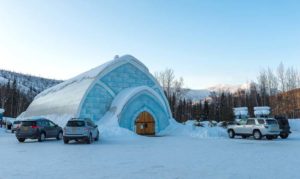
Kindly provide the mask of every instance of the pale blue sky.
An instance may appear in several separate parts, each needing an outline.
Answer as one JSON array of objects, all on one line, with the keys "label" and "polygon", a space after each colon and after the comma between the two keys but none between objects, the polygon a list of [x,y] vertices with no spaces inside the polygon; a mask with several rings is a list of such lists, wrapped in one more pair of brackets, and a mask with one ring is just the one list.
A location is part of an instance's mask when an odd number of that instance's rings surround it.
[{"label": "pale blue sky", "polygon": [[300,1],[259,0],[255,1],[225,0],[200,1],[184,0],[180,1],[172,0],[108,0],[104,1],[70,0],[33,1],[25,0],[0,0],[0,68],[58,79],[67,79],[111,59],[116,55],[131,54],[139,59],[148,66],[151,72],[163,70],[168,67],[174,69],[176,75],[184,78],[186,86],[192,88],[203,88],[219,84],[239,84],[251,80],[255,80],[258,72],[261,68],[269,66],[275,68],[282,60],[286,66],[300,67]]}]

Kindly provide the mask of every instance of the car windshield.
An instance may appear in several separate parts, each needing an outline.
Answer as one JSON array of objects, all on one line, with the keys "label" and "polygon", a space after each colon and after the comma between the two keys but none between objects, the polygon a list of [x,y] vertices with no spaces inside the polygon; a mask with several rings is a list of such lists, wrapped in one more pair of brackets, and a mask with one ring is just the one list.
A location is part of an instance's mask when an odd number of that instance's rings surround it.
[{"label": "car windshield", "polygon": [[14,121],[13,125],[14,124],[20,124],[22,122],[20,121]]},{"label": "car windshield", "polygon": [[36,125],[36,121],[22,121],[21,125],[24,126],[35,126]]},{"label": "car windshield", "polygon": [[68,121],[67,126],[70,127],[81,127],[85,126],[85,122],[83,121]]},{"label": "car windshield", "polygon": [[277,123],[277,121],[275,120],[270,119],[266,120],[266,123],[270,125],[278,124]]}]

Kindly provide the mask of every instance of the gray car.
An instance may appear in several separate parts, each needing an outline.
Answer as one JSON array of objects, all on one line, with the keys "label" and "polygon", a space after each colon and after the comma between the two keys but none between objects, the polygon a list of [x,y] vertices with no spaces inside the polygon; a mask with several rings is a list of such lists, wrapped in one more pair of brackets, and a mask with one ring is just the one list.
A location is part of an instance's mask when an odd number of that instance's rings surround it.
[{"label": "gray car", "polygon": [[247,138],[245,137],[253,136],[255,140],[260,140],[261,138],[265,136],[268,140],[271,140],[277,138],[280,134],[281,130],[279,127],[278,123],[275,119],[271,118],[248,118],[250,119],[240,121],[239,123],[232,125],[230,125],[226,128],[228,128],[228,134],[230,138],[234,138],[236,136],[242,136],[242,138]]},{"label": "gray car", "polygon": [[29,119],[22,121],[21,122],[20,126],[16,131],[16,138],[17,138],[19,142],[23,142],[27,139],[38,139],[39,143],[43,141],[47,138],[56,138],[57,140],[61,140],[63,135],[63,132],[61,127],[49,120],[44,118],[38,118],[36,119]]},{"label": "gray car", "polygon": [[99,139],[99,132],[98,127],[91,119],[85,118],[71,118],[73,119],[69,120],[64,128],[63,138],[65,144],[69,143],[69,141],[73,140],[78,141],[82,140],[89,144],[93,142],[94,141],[98,141]]}]

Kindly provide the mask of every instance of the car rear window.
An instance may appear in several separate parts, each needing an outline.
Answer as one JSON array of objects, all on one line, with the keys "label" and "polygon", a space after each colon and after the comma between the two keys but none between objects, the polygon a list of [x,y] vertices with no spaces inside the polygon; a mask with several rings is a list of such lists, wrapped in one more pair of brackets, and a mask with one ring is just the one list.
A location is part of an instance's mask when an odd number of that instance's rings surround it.
[{"label": "car rear window", "polygon": [[36,126],[36,121],[22,121],[21,125],[24,126]]},{"label": "car rear window", "polygon": [[85,122],[83,121],[68,121],[67,126],[70,127],[84,127],[85,126]]},{"label": "car rear window", "polygon": [[266,123],[270,125],[275,124],[277,124],[277,121],[276,120],[272,120],[268,119],[270,120],[266,120]]}]

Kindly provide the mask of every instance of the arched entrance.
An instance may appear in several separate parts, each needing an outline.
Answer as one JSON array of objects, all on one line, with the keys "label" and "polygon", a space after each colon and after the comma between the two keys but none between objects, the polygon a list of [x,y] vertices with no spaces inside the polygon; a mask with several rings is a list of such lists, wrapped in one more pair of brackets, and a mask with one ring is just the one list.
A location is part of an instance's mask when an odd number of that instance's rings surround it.
[{"label": "arched entrance", "polygon": [[136,132],[137,134],[142,135],[155,135],[155,121],[151,114],[145,111],[141,113],[140,114],[137,118],[135,122]]}]

